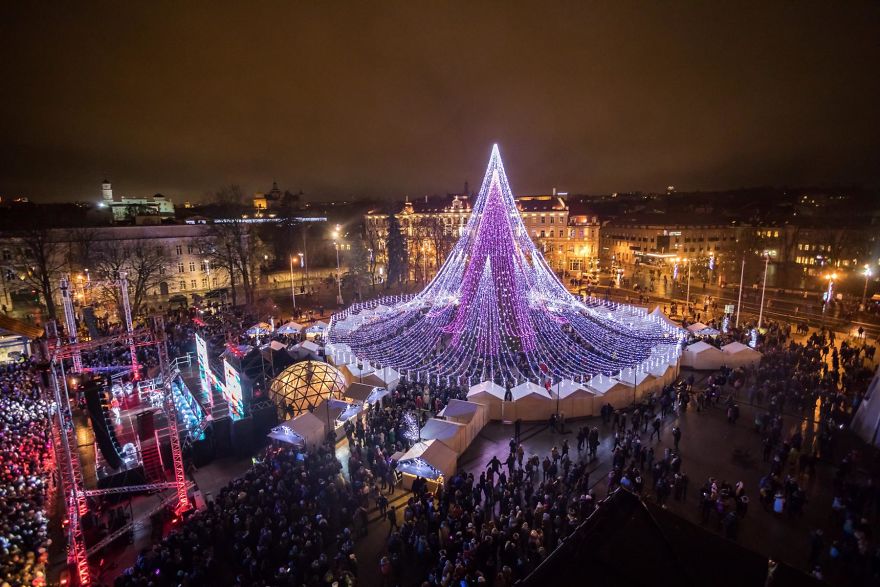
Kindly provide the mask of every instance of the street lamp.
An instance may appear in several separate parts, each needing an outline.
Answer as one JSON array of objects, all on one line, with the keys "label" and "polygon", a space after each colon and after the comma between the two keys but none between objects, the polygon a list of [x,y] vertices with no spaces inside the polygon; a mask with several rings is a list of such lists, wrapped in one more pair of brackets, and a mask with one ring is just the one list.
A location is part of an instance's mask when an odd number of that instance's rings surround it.
[{"label": "street lamp", "polygon": [[305,276],[304,261],[305,257],[303,252],[298,252],[298,256],[300,260],[301,278],[301,288],[302,286],[301,292],[305,294]]},{"label": "street lamp", "polygon": [[341,273],[339,253],[339,244],[338,240],[340,235],[340,226],[337,225],[333,232],[334,246],[336,252],[337,270],[336,276],[338,293],[337,296],[337,303],[340,307],[344,304],[341,291]]},{"label": "street lamp", "polygon": [[291,290],[292,302],[292,306],[295,314],[296,308],[295,289],[293,269],[293,262],[295,256],[291,255],[289,260],[290,262],[289,266],[290,270]]},{"label": "street lamp", "polygon": [[822,331],[824,334],[825,324],[825,320],[826,310],[830,301],[831,301],[833,294],[833,288],[834,282],[837,278],[837,274],[833,272],[822,277],[828,281],[828,287],[824,294],[824,298],[822,308]]},{"label": "street lamp", "polygon": [[865,281],[863,293],[862,303],[862,307],[863,311],[867,308],[866,303],[867,294],[867,290],[869,279],[872,275],[872,272],[868,264],[866,264],[863,271],[863,275],[865,276]]},{"label": "street lamp", "polygon": [[763,254],[765,262],[762,289],[761,296],[761,300],[759,312],[759,318],[757,326],[760,330],[762,323],[763,313],[765,294],[766,285],[769,261],[770,256],[768,251],[764,251]]}]

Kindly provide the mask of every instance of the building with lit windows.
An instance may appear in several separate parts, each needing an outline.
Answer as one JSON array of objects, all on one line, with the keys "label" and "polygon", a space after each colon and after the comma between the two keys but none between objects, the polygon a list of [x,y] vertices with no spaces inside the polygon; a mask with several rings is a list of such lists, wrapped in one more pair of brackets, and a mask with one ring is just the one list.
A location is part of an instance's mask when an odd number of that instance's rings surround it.
[{"label": "building with lit windows", "polygon": [[[599,238],[599,222],[596,216],[585,211],[573,217],[569,217],[569,208],[563,197],[554,195],[519,196],[516,201],[528,234],[542,252],[551,268],[559,275],[580,278],[583,273],[598,266]],[[429,280],[441,265],[464,228],[471,213],[470,197],[465,193],[438,198],[428,197],[422,200],[406,201],[396,215],[408,245],[410,279],[417,281]],[[367,244],[381,268],[387,262],[386,249],[388,213],[376,210],[368,213],[364,219]]]}]

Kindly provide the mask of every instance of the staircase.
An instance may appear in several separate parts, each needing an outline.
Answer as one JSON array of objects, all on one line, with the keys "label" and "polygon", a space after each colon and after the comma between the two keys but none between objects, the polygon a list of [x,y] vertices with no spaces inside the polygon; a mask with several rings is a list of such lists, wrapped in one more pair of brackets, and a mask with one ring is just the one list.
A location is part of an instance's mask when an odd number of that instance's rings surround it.
[{"label": "staircase", "polygon": [[141,457],[145,476],[148,483],[162,483],[167,481],[167,480],[157,439],[154,437],[153,439],[141,442]]}]

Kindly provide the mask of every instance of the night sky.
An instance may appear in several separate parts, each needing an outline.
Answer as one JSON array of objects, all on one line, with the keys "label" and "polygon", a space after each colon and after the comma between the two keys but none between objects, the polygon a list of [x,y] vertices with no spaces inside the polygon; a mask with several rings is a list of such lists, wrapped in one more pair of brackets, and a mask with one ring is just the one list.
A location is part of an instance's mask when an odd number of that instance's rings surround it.
[{"label": "night sky", "polygon": [[268,190],[274,178],[284,188],[322,198],[369,196],[388,199],[459,190],[467,179],[473,188],[483,173],[492,142],[499,142],[516,193],[547,193],[553,188],[580,193],[662,189],[673,183],[680,191],[744,186],[850,183],[880,186],[880,3],[836,2],[614,2],[588,6],[580,2],[303,2],[173,2],[54,3],[5,2],[0,10],[0,196],[25,195],[40,201],[100,198],[100,181],[107,176],[124,195],[166,194],[178,201],[202,199],[225,183],[240,183],[246,191]]}]

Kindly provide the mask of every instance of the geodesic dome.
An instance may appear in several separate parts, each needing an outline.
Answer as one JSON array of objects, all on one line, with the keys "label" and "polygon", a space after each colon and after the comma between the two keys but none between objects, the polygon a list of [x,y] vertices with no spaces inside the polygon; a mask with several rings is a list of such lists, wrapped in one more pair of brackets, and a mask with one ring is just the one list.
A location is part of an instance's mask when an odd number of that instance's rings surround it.
[{"label": "geodesic dome", "polygon": [[290,366],[280,373],[272,382],[270,386],[270,397],[276,405],[280,419],[285,419],[296,416],[311,409],[325,400],[332,398],[341,398],[346,385],[345,378],[340,371],[330,364],[318,361],[303,361]]}]

